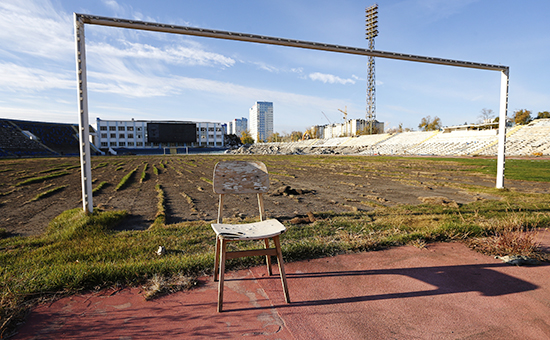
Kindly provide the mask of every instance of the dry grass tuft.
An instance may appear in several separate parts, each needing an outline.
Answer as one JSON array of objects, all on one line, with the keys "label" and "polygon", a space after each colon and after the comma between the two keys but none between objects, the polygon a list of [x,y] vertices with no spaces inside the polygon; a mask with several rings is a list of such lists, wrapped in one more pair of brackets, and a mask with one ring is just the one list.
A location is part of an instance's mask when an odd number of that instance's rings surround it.
[{"label": "dry grass tuft", "polygon": [[159,297],[163,295],[174,293],[180,291],[187,290],[191,289],[197,285],[197,281],[196,277],[187,276],[180,273],[173,276],[167,277],[160,275],[154,275],[152,279],[149,280],[143,288],[145,289],[144,297],[146,300],[150,300]]},{"label": "dry grass tuft", "polygon": [[540,244],[536,242],[537,233],[534,231],[510,230],[505,230],[495,234],[494,236],[482,238],[473,239],[468,242],[470,247],[475,250],[488,255],[500,256],[515,255],[544,260],[547,254],[541,253]]}]

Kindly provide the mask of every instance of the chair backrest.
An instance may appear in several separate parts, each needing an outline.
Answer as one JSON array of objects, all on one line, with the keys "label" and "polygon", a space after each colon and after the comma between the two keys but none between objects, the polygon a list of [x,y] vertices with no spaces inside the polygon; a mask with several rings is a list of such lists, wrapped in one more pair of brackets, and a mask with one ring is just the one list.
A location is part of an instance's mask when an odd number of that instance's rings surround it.
[{"label": "chair backrest", "polygon": [[213,189],[216,194],[238,194],[255,193],[259,194],[268,192],[269,188],[269,179],[267,169],[264,163],[259,161],[222,161],[215,164],[213,179]]}]

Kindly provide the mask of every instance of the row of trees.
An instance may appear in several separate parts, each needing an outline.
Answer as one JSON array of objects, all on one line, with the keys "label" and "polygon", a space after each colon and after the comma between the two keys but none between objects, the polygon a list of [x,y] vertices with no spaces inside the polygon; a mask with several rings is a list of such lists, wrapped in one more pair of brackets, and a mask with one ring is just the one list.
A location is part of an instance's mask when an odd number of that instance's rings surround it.
[{"label": "row of trees", "polygon": [[[531,111],[524,109],[514,111],[513,115],[511,118],[514,123],[518,125],[523,125],[527,124],[536,119],[550,118],[550,111],[544,111],[538,112],[537,116],[534,119]],[[442,123],[440,118],[436,116],[432,119],[430,115],[426,117],[422,118],[420,123],[417,127],[422,131],[433,131],[438,130],[442,127]],[[498,122],[498,117],[495,118],[493,110],[484,108],[481,111],[479,123],[483,123]],[[394,132],[403,132],[410,131],[410,129],[403,129],[401,123],[398,129],[394,129]]]}]

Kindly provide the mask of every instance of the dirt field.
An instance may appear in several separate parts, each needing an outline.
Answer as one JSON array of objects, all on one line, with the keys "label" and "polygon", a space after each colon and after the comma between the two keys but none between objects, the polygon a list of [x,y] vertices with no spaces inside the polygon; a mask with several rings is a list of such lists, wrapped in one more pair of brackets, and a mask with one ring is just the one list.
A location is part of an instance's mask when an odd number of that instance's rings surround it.
[{"label": "dirt field", "polygon": [[[150,156],[94,157],[92,161],[93,185],[94,189],[102,182],[108,183],[94,194],[94,206],[103,209],[125,209],[131,215],[120,229],[147,229],[153,221],[157,210],[157,192],[154,186],[159,183],[165,192],[167,217],[167,224],[198,220],[212,221],[217,217],[217,198],[212,189],[210,181],[215,163],[223,159],[260,160],[265,162],[270,173],[271,191],[266,200],[266,211],[269,216],[284,220],[305,215],[309,212],[333,211],[340,212],[374,209],[377,205],[420,204],[428,197],[441,197],[440,201],[449,204],[461,204],[483,199],[496,199],[483,194],[466,191],[457,187],[462,184],[495,187],[495,178],[466,171],[464,167],[455,162],[434,162],[427,159],[388,158],[360,156],[350,157],[327,156],[226,156],[190,155],[186,156]],[[82,206],[79,158],[49,158],[43,159],[0,160],[0,227],[12,233],[27,236],[43,233],[51,219],[66,210]],[[255,197],[226,199],[225,217],[242,218],[258,215]],[[550,184],[507,180],[505,186],[520,191],[549,193]],[[67,174],[29,184],[20,184],[26,179],[61,173]],[[115,188],[124,176],[137,167],[127,186],[117,192]],[[38,194],[60,188],[48,196],[32,201]],[[141,183],[140,176],[147,162],[146,179]],[[158,169],[158,176],[154,171],[153,165]]]}]

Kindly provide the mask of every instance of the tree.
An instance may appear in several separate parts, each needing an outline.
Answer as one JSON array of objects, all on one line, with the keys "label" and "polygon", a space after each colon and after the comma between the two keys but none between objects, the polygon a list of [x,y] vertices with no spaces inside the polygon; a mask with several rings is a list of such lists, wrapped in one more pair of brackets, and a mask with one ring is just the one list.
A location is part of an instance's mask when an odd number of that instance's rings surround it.
[{"label": "tree", "polygon": [[290,136],[291,141],[298,141],[302,139],[302,137],[303,133],[299,131],[292,131],[290,135]]},{"label": "tree", "polygon": [[243,131],[240,139],[243,144],[253,144],[254,142],[254,140],[248,131]]},{"label": "tree", "polygon": [[422,118],[420,123],[418,127],[423,131],[433,131],[438,130],[440,129],[442,124],[440,118],[436,116],[435,116],[432,121],[431,116],[427,116],[427,117]]},{"label": "tree", "polygon": [[518,110],[514,112],[514,122],[519,125],[523,125],[527,124],[532,121],[531,115],[531,111],[524,109],[520,110]]},{"label": "tree", "polygon": [[277,132],[276,132],[272,134],[268,137],[268,142],[281,142],[282,140],[282,136]]},{"label": "tree", "polygon": [[481,113],[479,117],[481,123],[490,123],[494,117],[495,116],[493,111],[494,110],[485,108],[481,110]]},{"label": "tree", "polygon": [[548,111],[542,111],[544,112],[539,112],[537,116],[537,119],[550,118],[550,112]]}]

